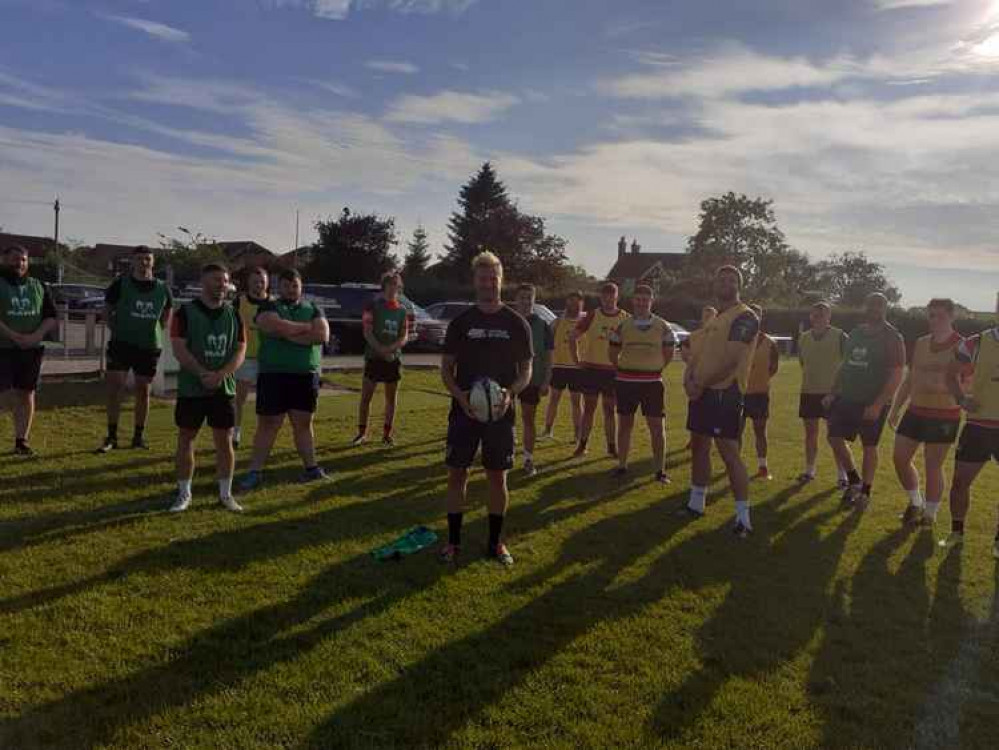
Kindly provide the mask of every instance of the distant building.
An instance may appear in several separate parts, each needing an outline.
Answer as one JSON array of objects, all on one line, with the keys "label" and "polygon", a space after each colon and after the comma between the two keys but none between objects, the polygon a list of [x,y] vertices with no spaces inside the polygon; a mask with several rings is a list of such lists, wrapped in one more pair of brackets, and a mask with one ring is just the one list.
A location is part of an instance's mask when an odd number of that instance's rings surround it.
[{"label": "distant building", "polygon": [[55,249],[55,244],[52,237],[44,237],[4,233],[0,233],[0,249],[15,245],[24,247],[29,252],[29,257],[33,260],[42,260]]},{"label": "distant building", "polygon": [[606,277],[618,284],[623,295],[630,295],[638,283],[646,283],[658,292],[663,278],[667,276],[676,276],[682,271],[687,258],[687,253],[651,252],[644,252],[638,242],[634,239],[629,249],[625,236],[621,237],[618,244],[617,260]]},{"label": "distant building", "polygon": [[278,258],[273,251],[253,241],[221,241],[216,243],[223,253],[230,270],[237,271],[247,267],[258,266],[271,267]]},{"label": "distant building", "polygon": [[83,251],[87,267],[94,272],[112,277],[127,272],[130,268],[130,259],[136,245],[124,245],[105,243],[97,243],[92,249]]}]

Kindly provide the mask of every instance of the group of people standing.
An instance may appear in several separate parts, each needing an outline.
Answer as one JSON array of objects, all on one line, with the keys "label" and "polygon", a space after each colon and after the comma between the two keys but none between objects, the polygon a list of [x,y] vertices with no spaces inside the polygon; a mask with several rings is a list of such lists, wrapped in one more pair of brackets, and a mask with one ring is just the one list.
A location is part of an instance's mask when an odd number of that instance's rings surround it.
[{"label": "group of people standing", "polygon": [[[630,314],[619,307],[617,285],[603,284],[599,307],[584,313],[582,293],[569,294],[564,314],[550,325],[535,313],[535,287],[520,285],[513,308],[502,304],[503,266],[495,255],[484,251],[472,261],[476,303],[448,325],[440,377],[452,398],[446,441],[448,538],[439,555],[447,563],[459,559],[469,470],[479,453],[488,482],[488,556],[510,566],[514,559],[501,538],[508,502],[507,473],[515,467],[517,401],[521,409],[523,468],[528,476],[535,474],[536,418],[542,398],[549,396],[541,438],[552,439],[563,395],[569,394],[576,457],[586,455],[598,407],[602,406],[606,452],[617,460],[613,475],[626,476],[635,417],[640,407],[651,439],[655,482],[667,485],[664,372],[678,346],[672,326],[653,312],[654,290],[637,285]],[[301,274],[290,268],[279,273],[275,295],[266,269],[250,269],[242,292],[230,302],[231,278],[225,266],[213,262],[202,268],[199,298],[177,306],[166,284],[154,278],[154,253],[143,245],[133,249],[131,270],[110,284],[105,295],[110,340],[107,353],[107,435],[96,453],[117,451],[120,412],[129,373],[135,378],[133,449],[145,449],[150,389],[167,332],[180,368],[175,409],[177,493],[170,511],[183,512],[191,504],[195,438],[205,423],[213,431],[219,503],[231,511],[243,510],[232,495],[236,451],[242,440],[242,415],[250,393],[255,390],[257,422],[249,469],[237,488],[245,493],[261,486],[270,452],[287,416],[307,483],[329,478],[316,459],[313,420],[320,390],[321,350],[331,335],[321,307],[303,298]],[[909,367],[902,335],[887,322],[888,300],[876,293],[865,302],[866,321],[849,334],[831,325],[831,306],[817,302],[797,346],[803,374],[798,411],[804,427],[804,468],[797,481],[815,480],[821,421],[825,421],[845,505],[863,512],[870,504],[884,425],[896,428],[894,465],[909,502],[901,520],[908,525],[933,525],[944,494],[943,466],[952,444],[959,443],[950,495],[952,530],[944,545],[961,543],[972,484],[986,462],[999,458],[999,327],[964,340],[954,329],[954,303],[938,298],[927,305],[930,333],[916,341]],[[771,383],[781,364],[777,343],[763,331],[764,310],[741,300],[742,275],[736,267],[724,266],[714,274],[715,305],[704,309],[701,326],[680,345],[692,467],[689,500],[678,512],[695,519],[705,516],[713,446],[723,462],[735,502],[734,533],[741,538],[751,535],[750,476],[741,454],[746,422],[752,422],[758,465],[755,479],[770,480],[768,434]],[[16,246],[3,250],[0,278],[0,393],[9,393],[15,428],[15,454],[33,454],[28,442],[45,337],[57,326],[55,306],[46,287],[28,274],[28,252]],[[410,314],[401,303],[402,277],[390,272],[382,278],[381,291],[364,311],[365,365],[355,446],[367,441],[370,405],[379,383],[385,391],[384,445],[392,446],[402,350],[409,337]],[[503,391],[497,419],[481,422],[470,404],[470,390],[479,379],[495,380]],[[912,459],[922,445],[925,459],[925,491]],[[849,445],[860,437],[863,453],[859,471]]]}]

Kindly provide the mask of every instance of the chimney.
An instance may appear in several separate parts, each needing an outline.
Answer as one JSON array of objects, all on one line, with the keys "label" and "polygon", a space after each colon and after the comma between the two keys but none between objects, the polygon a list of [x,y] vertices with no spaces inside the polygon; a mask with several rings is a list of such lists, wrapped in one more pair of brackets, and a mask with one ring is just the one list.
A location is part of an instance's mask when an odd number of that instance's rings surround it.
[{"label": "chimney", "polygon": [[637,242],[637,238],[634,238],[631,246],[631,250],[632,254],[640,254],[641,245]]},{"label": "chimney", "polygon": [[619,259],[623,258],[626,252],[627,248],[627,242],[625,237],[621,235],[618,245],[618,257]]}]

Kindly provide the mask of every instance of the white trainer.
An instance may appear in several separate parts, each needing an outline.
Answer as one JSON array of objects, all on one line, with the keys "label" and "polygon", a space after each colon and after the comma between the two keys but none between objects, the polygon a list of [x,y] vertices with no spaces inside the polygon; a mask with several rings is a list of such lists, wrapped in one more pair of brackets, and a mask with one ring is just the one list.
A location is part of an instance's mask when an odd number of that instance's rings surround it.
[{"label": "white trainer", "polygon": [[192,500],[192,495],[184,495],[178,494],[176,499],[169,509],[169,512],[174,513],[178,513],[186,511],[190,505]]},{"label": "white trainer", "polygon": [[232,496],[220,497],[219,503],[228,510],[234,512],[243,512],[243,507],[238,504]]}]

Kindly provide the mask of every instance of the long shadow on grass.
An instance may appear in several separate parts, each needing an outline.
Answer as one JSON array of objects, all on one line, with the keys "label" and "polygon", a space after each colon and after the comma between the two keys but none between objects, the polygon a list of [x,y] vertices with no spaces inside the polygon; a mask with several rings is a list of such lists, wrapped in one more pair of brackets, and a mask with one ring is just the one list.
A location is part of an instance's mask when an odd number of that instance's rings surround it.
[{"label": "long shadow on grass", "polygon": [[823,717],[821,747],[911,747],[913,734],[930,690],[957,651],[966,630],[966,617],[958,594],[960,562],[959,554],[950,554],[941,569],[935,599],[932,603],[926,583],[926,565],[935,550],[931,533],[919,533],[895,573],[890,570],[890,560],[908,538],[908,533],[900,529],[878,542],[866,554],[851,581],[838,581],[821,649],[814,661],[809,684],[814,709]]},{"label": "long shadow on grass", "polygon": [[855,514],[845,515],[834,530],[822,536],[822,524],[843,515],[838,509],[825,510],[798,521],[800,517],[836,492],[832,489],[790,506],[784,501],[801,489],[793,486],[769,503],[758,508],[754,518],[759,534],[772,530],[776,537],[770,550],[742,556],[738,561],[704,564],[690,542],[675,551],[676,566],[680,571],[697,570],[688,579],[688,586],[700,588],[729,583],[730,588],[723,602],[701,628],[696,637],[701,665],[678,689],[663,698],[653,714],[651,731],[670,740],[677,740],[695,727],[723,686],[734,677],[761,679],[801,653],[823,624],[828,598],[828,590],[847,540],[859,521]]},{"label": "long shadow on grass", "polygon": [[[231,689],[258,672],[294,659],[365,618],[378,614],[433,585],[447,570],[426,557],[406,567],[390,567],[391,576],[364,554],[326,569],[288,601],[264,607],[195,635],[171,651],[179,655],[168,662],[92,688],[84,689],[24,712],[21,717],[0,723],[0,747],[44,747],[84,750],[110,743],[120,729],[139,723],[161,713]],[[362,502],[304,519],[224,532],[138,556],[119,568],[118,576],[134,571],[168,572],[180,566],[228,568],[354,535],[373,525],[405,528],[443,509],[428,502],[439,499],[436,483],[433,487],[411,487],[373,502]],[[525,534],[535,529],[540,519],[527,504],[511,508],[511,527]],[[347,601],[362,601],[357,607],[303,631],[302,625]],[[469,522],[469,535],[486,535],[483,518]],[[105,575],[88,585],[110,582],[117,575]],[[485,488],[476,486],[476,497],[481,498]]]}]

